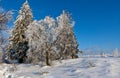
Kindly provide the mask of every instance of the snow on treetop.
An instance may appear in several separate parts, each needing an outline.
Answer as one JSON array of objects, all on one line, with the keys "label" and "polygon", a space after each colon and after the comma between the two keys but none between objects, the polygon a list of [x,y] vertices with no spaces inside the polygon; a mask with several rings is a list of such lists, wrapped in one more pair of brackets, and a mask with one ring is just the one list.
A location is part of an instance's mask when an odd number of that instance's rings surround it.
[{"label": "snow on treetop", "polygon": [[32,16],[32,10],[30,8],[28,1],[27,1],[24,3],[23,4],[20,11],[19,10],[19,14],[26,14],[27,16],[27,14]]},{"label": "snow on treetop", "polygon": [[19,9],[19,14],[16,21],[14,23],[14,24],[18,22],[17,21],[21,21],[25,19],[27,14],[28,17],[26,18],[31,19],[33,17],[31,8],[30,7],[28,3],[28,1],[26,1],[22,6],[20,11]]}]

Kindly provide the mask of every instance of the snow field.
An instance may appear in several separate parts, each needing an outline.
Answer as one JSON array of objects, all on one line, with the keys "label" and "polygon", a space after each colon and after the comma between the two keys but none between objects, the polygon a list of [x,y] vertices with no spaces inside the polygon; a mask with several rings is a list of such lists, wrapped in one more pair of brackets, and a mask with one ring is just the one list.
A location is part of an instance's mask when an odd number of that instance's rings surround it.
[{"label": "snow field", "polygon": [[10,68],[10,65],[5,64],[1,64],[0,67],[0,77],[5,78],[120,78],[120,69],[119,71],[120,65],[120,58],[80,58],[78,59],[62,60],[62,63],[58,62],[59,61],[54,61],[52,66],[45,66],[41,67],[40,65],[24,64],[21,64],[16,66],[17,68],[14,72],[10,72],[8,70],[4,77],[3,74],[6,70]]}]

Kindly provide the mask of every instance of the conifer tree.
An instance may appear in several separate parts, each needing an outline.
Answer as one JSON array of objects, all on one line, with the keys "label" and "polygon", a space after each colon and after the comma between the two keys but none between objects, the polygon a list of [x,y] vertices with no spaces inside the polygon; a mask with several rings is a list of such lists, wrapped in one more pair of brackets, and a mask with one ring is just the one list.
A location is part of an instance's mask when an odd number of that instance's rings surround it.
[{"label": "conifer tree", "polygon": [[78,57],[77,54],[79,50],[78,49],[78,44],[75,37],[73,30],[74,21],[72,19],[70,14],[65,12],[64,10],[63,13],[57,18],[58,26],[58,27],[62,28],[61,33],[59,36],[60,40],[58,42],[57,46],[59,46],[60,52],[60,58],[64,59],[73,58],[77,58]]},{"label": "conifer tree", "polygon": [[32,12],[29,5],[27,0],[26,1],[23,5],[20,11],[19,10],[19,14],[15,22],[14,23],[15,26],[12,32],[12,37],[11,35],[9,39],[10,41],[8,49],[8,59],[12,60],[16,60],[20,63],[21,63],[25,62],[26,54],[26,53],[28,49],[28,40],[26,39],[25,32],[27,30],[27,26],[32,22],[32,16],[33,18]]}]

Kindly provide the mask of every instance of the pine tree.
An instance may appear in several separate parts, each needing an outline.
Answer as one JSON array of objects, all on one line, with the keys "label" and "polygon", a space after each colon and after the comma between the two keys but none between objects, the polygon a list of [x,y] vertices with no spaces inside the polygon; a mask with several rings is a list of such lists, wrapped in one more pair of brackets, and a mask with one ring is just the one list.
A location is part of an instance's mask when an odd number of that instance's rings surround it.
[{"label": "pine tree", "polygon": [[73,22],[70,14],[65,12],[64,10],[63,13],[57,18],[58,26],[58,27],[62,28],[61,33],[59,36],[60,40],[58,42],[57,46],[59,46],[60,52],[59,51],[60,55],[60,58],[64,59],[71,58],[77,58],[78,57],[77,54],[79,50],[78,49],[78,44],[75,37],[73,30],[74,20]]},{"label": "pine tree", "polygon": [[26,54],[26,53],[28,49],[28,40],[26,39],[25,32],[26,31],[28,26],[32,21],[32,16],[33,18],[32,12],[29,5],[27,0],[26,1],[23,5],[20,11],[19,10],[19,14],[16,21],[14,23],[15,26],[12,32],[12,37],[11,35],[9,39],[10,41],[8,49],[8,59],[12,60],[16,60],[20,63],[21,63],[25,62]]}]

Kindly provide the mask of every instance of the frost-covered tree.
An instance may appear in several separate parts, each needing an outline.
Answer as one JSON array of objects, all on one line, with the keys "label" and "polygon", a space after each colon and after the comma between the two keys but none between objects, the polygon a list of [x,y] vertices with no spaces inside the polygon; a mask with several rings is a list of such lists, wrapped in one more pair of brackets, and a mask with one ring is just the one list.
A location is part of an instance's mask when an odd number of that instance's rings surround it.
[{"label": "frost-covered tree", "polygon": [[25,32],[27,30],[27,26],[32,22],[32,16],[33,18],[32,12],[29,5],[27,0],[26,1],[21,8],[21,11],[20,9],[19,14],[15,22],[14,23],[15,26],[12,32],[12,34],[9,39],[10,41],[8,49],[8,59],[12,60],[16,60],[20,63],[21,63],[25,62],[26,54],[26,53],[28,49],[28,40],[26,39]]},{"label": "frost-covered tree", "polygon": [[76,58],[78,57],[77,54],[79,50],[78,49],[78,43],[77,42],[73,31],[74,21],[72,21],[72,19],[69,13],[66,13],[64,10],[63,13],[58,17],[57,18],[58,27],[61,28],[62,28],[61,33],[59,36],[59,40],[56,45],[58,47],[60,48],[58,48],[60,52],[58,53],[60,53],[60,57],[61,59]]},{"label": "frost-covered tree", "polygon": [[4,32],[7,30],[8,30],[7,24],[12,18],[12,16],[13,12],[11,11],[7,11],[7,12],[3,10],[5,9],[0,8],[0,46],[2,49],[2,46],[5,42],[6,38],[5,40],[3,33]]},{"label": "frost-covered tree", "polygon": [[50,50],[52,50],[51,48],[53,47],[53,43],[55,40],[57,35],[54,35],[55,32],[56,34],[60,31],[56,31],[56,27],[55,29],[56,24],[54,19],[48,16],[46,16],[45,19],[38,21],[33,21],[28,27],[28,31],[27,29],[26,35],[29,40],[29,49],[27,54],[28,58],[28,61],[34,63],[41,62],[39,61],[44,62],[46,61],[46,64],[49,65],[50,65],[48,61],[51,59],[49,55],[51,55],[54,53]]},{"label": "frost-covered tree", "polygon": [[0,8],[0,58],[1,60],[4,55],[3,54],[5,53],[6,49],[6,45],[7,39],[5,37],[4,33],[7,29],[8,30],[7,24],[12,18],[12,16],[13,12],[11,11],[6,11],[2,8]]},{"label": "frost-covered tree", "polygon": [[7,23],[12,19],[12,15],[14,13],[10,10],[11,11],[6,11],[2,8],[0,8],[0,31],[8,29],[7,28]]},{"label": "frost-covered tree", "polygon": [[113,53],[113,57],[119,57],[118,47],[117,49],[116,47]]},{"label": "frost-covered tree", "polygon": [[70,16],[64,11],[63,12],[57,19],[58,20],[55,20],[52,18],[48,16],[45,17],[45,19],[38,21],[34,21],[28,26],[28,30],[26,31],[26,35],[29,41],[29,49],[27,53],[27,58],[28,62],[36,63],[41,61],[47,63],[45,64],[50,65],[51,63],[51,61],[56,60],[62,59],[75,58],[77,57],[78,47],[78,46],[73,30],[73,21],[72,21]]},{"label": "frost-covered tree", "polygon": [[29,43],[28,41],[29,45],[29,49],[27,53],[27,62],[30,63],[37,63],[39,59],[39,61],[42,61],[42,57],[41,59],[42,55],[41,52],[42,44],[45,42],[41,40],[43,39],[41,34],[42,32],[40,31],[42,31],[39,25],[38,21],[34,20],[36,21],[34,21],[28,26],[28,30],[26,32],[26,38],[27,36]]}]

